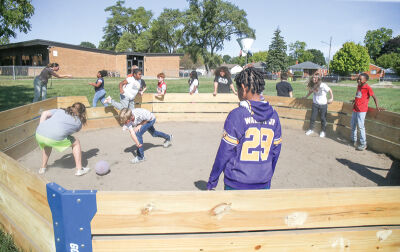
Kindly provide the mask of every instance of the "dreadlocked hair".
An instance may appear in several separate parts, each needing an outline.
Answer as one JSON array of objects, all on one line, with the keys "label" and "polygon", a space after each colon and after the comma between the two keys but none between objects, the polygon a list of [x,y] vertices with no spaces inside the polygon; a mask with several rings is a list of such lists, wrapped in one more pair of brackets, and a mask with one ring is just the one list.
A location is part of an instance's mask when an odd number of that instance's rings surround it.
[{"label": "dreadlocked hair", "polygon": [[85,125],[87,120],[86,109],[85,105],[79,102],[77,102],[73,104],[73,105],[63,109],[66,113],[72,116],[77,116],[81,122],[81,123]]},{"label": "dreadlocked hair", "polygon": [[241,84],[242,84],[250,90],[252,94],[256,94],[254,93],[260,94],[262,93],[265,87],[265,83],[262,72],[253,67],[248,67],[239,73],[235,78],[237,89],[242,89]]}]

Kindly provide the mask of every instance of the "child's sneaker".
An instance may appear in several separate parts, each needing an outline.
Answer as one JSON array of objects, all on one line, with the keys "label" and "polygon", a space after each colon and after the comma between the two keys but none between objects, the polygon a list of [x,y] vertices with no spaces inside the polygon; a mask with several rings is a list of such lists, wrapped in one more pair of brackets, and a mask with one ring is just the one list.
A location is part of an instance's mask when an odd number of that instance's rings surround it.
[{"label": "child's sneaker", "polygon": [[308,136],[312,134],[313,132],[313,130],[309,129],[311,130],[308,130],[305,134]]},{"label": "child's sneaker", "polygon": [[321,130],[320,135],[321,138],[325,138],[326,135],[324,131],[322,131]]},{"label": "child's sneaker", "polygon": [[104,104],[110,104],[112,99],[111,96],[109,96],[104,100]]},{"label": "child's sneaker", "polygon": [[164,144],[163,145],[164,148],[167,148],[172,145],[172,141],[173,135],[170,135],[170,139],[169,140],[165,140]]},{"label": "child's sneaker", "polygon": [[142,162],[143,162],[147,159],[144,158],[146,157],[140,158],[138,156],[131,160],[131,163],[136,164]]},{"label": "child's sneaker", "polygon": [[77,171],[75,174],[77,176],[81,176],[87,174],[90,170],[90,168],[86,167],[82,167],[82,169]]},{"label": "child's sneaker", "polygon": [[361,151],[365,150],[367,147],[365,144],[363,146],[362,144],[360,145],[356,148],[356,150]]},{"label": "child's sneaker", "polygon": [[38,173],[40,174],[44,174],[46,172],[47,168],[40,168]]}]

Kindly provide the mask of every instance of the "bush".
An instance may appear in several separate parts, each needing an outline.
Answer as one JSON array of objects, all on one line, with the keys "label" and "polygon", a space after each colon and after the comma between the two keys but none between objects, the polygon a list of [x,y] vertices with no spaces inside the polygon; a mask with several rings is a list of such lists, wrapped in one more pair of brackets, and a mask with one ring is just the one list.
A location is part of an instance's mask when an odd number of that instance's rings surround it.
[{"label": "bush", "polygon": [[301,71],[294,71],[294,76],[299,77],[303,77],[303,72]]}]

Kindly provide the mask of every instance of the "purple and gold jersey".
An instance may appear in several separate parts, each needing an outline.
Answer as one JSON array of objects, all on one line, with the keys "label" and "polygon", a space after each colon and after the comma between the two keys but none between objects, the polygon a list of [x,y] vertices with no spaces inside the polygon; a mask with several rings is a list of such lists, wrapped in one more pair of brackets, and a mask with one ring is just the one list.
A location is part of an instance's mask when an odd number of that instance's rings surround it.
[{"label": "purple and gold jersey", "polygon": [[216,188],[221,172],[224,172],[224,184],[236,189],[261,189],[265,188],[270,184],[281,149],[281,127],[279,118],[277,112],[270,106],[268,102],[247,100],[240,102],[240,106],[230,112],[225,122],[223,135],[209,179],[207,186],[208,189]]}]

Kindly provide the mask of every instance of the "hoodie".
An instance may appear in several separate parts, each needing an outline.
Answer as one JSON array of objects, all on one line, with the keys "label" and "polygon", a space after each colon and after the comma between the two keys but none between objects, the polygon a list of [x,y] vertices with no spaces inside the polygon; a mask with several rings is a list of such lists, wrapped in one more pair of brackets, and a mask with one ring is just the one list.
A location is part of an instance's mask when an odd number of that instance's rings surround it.
[{"label": "hoodie", "polygon": [[240,102],[239,107],[230,112],[225,122],[223,135],[209,179],[206,189],[212,189],[216,187],[221,172],[224,172],[224,183],[229,186],[236,189],[263,189],[270,185],[270,184],[281,149],[281,127],[279,118],[277,113],[268,102],[260,101],[245,100]]}]

